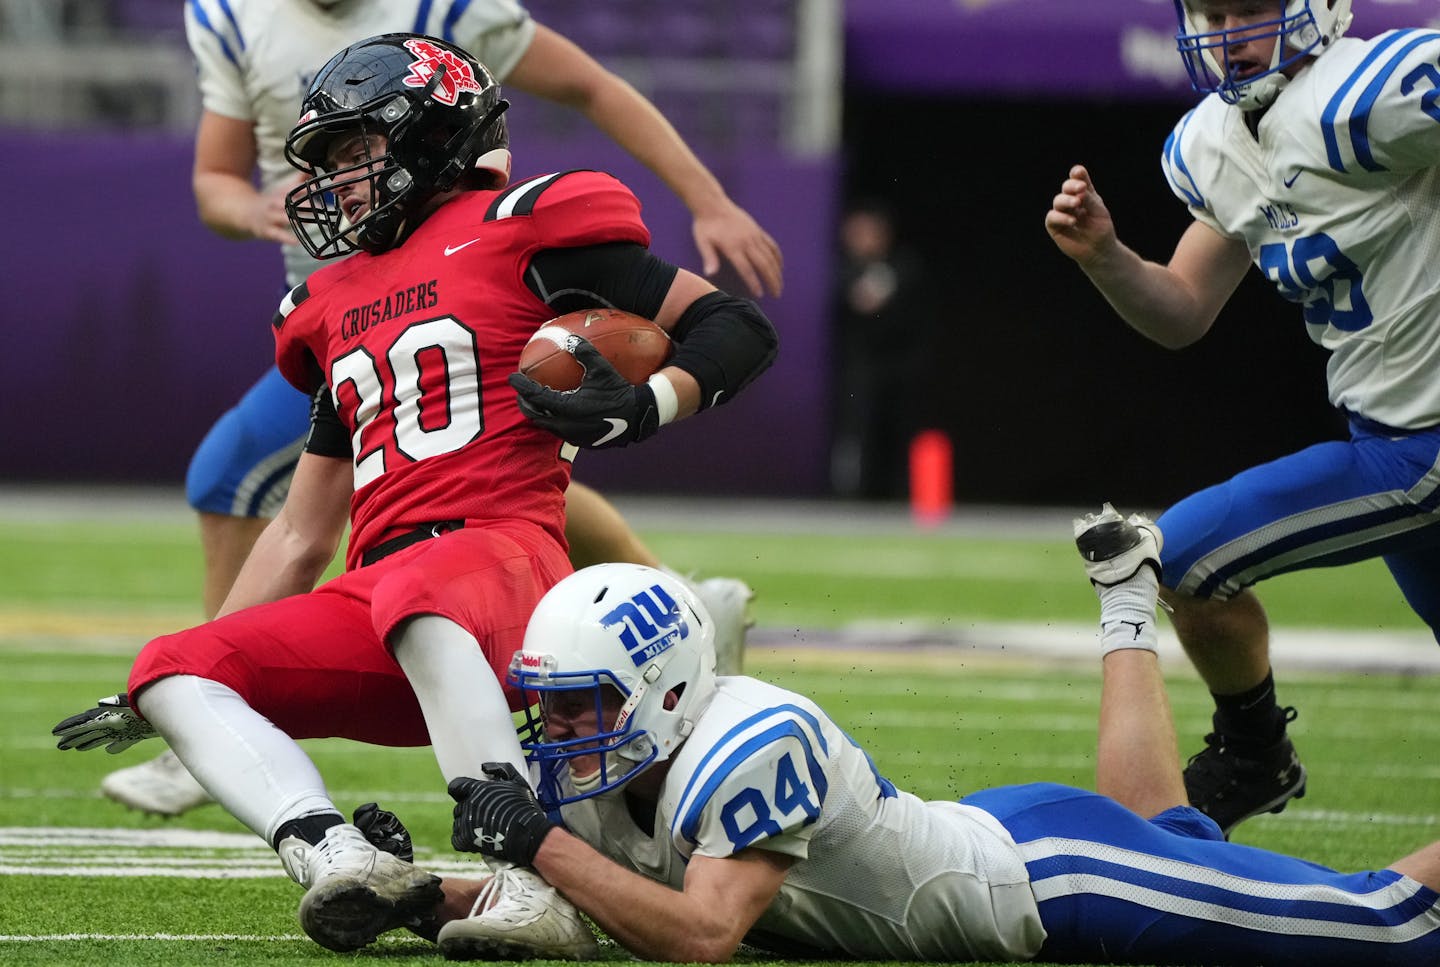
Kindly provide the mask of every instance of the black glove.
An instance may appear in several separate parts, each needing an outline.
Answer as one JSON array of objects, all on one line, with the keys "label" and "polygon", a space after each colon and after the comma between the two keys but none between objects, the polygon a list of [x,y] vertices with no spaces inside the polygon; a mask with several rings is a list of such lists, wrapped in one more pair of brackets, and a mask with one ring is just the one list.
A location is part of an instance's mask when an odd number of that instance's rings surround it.
[{"label": "black glove", "polygon": [[378,849],[407,862],[413,862],[414,857],[412,840],[408,830],[394,813],[379,808],[377,803],[371,801],[356,808],[353,815],[353,825],[359,828],[369,842]]},{"label": "black glove", "polygon": [[479,852],[526,866],[531,866],[542,842],[554,825],[538,803],[528,783],[509,763],[485,763],[482,768],[489,781],[460,776],[449,783],[448,792],[455,801],[452,847],[461,852]]},{"label": "black glove", "polygon": [[520,373],[509,375],[510,385],[516,390],[520,409],[533,422],[574,445],[587,448],[621,447],[651,437],[659,427],[659,413],[653,390],[647,385],[632,386],[593,345],[582,337],[573,337],[572,354],[585,370],[581,383],[575,390],[559,391],[548,388]]},{"label": "black glove", "polygon": [[119,694],[98,700],[95,707],[64,719],[52,728],[52,734],[58,738],[57,748],[62,750],[75,749],[86,751],[105,745],[107,751],[113,754],[124,751],[137,742],[158,736],[156,729],[131,709],[126,692]]}]

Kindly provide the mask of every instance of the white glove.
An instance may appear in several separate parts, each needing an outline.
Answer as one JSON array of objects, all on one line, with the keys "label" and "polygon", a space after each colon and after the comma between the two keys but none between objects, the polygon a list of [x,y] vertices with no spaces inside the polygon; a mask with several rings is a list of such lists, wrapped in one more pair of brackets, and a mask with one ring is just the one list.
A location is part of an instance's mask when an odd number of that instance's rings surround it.
[{"label": "white glove", "polygon": [[60,738],[57,747],[62,750],[75,749],[86,751],[105,745],[107,751],[114,754],[124,751],[139,741],[159,736],[151,724],[140,717],[131,707],[125,692],[96,701],[96,707],[62,720],[52,730],[52,734]]}]

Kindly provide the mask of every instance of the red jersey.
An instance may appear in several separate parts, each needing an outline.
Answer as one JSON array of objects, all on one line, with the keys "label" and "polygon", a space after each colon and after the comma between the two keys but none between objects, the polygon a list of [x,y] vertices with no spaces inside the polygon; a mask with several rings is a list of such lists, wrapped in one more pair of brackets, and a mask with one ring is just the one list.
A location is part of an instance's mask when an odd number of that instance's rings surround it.
[{"label": "red jersey", "polygon": [[563,543],[564,493],[570,474],[569,447],[522,416],[508,381],[527,339],[555,313],[525,285],[523,275],[533,255],[540,250],[613,242],[650,243],[637,198],[611,175],[580,170],[531,178],[499,191],[468,191],[437,208],[400,246],[375,256],[362,252],[320,270],[287,295],[275,320],[276,362],[287,381],[309,393],[322,382],[328,385],[341,421],[351,433],[355,480],[347,568],[355,568],[363,551],[390,537],[436,521],[518,519],[538,523]]}]

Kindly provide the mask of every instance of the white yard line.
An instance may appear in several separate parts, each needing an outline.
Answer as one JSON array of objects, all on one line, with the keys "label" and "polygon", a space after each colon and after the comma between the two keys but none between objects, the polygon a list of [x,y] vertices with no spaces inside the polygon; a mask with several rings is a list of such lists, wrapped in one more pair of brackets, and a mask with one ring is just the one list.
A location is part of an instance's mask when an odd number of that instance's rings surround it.
[{"label": "white yard line", "polygon": [[[1098,664],[1098,628],[1087,624],[1013,624],[949,622],[942,624],[910,621],[905,623],[863,623],[836,630],[757,627],[749,632],[747,642],[751,649],[806,647],[824,650],[873,651],[925,649],[959,657],[1007,656]],[[1440,647],[1428,631],[1409,632],[1280,628],[1272,629],[1271,658],[1277,671],[1295,670],[1440,674]],[[1188,669],[1188,662],[1170,626],[1162,624],[1159,641],[1161,657],[1175,669]]]},{"label": "white yard line", "polygon": [[[0,942],[65,942],[120,941],[251,942],[280,942],[309,941],[306,936],[293,934],[267,935],[233,934],[184,934],[162,933],[139,934],[77,933],[22,935],[0,935]],[[380,937],[375,943],[382,945],[409,946],[414,945],[433,948],[433,944],[418,937],[398,936]]]}]

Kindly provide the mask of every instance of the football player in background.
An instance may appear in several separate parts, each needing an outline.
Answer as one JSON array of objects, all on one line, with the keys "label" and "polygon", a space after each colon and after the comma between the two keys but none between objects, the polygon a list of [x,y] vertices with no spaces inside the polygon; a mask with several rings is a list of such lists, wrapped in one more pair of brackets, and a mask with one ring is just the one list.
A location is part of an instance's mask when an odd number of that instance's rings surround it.
[{"label": "football player in background", "polygon": [[[287,197],[288,216],[315,257],[357,254],[316,272],[285,297],[274,321],[277,363],[286,380],[312,398],[311,424],[286,502],[258,540],[215,621],[149,642],[134,662],[127,691],[135,707],[215,800],[276,849],[288,873],[306,889],[299,916],[307,935],[332,950],[353,950],[428,911],[439,896],[438,878],[378,850],[341,815],[296,739],[331,735],[391,746],[432,745],[444,779],[478,774],[485,761],[524,764],[502,678],[539,596],[570,570],[564,543],[564,493],[576,447],[625,446],[703,408],[728,401],[770,364],[777,347],[775,331],[760,309],[651,254],[638,200],[614,178],[591,170],[549,174],[509,184],[510,155],[499,87],[481,64],[455,45],[413,34],[386,34],[351,45],[319,69],[285,153],[308,178]],[[516,373],[522,347],[545,319],[599,303],[652,318],[675,337],[675,355],[649,382],[633,387],[583,338],[570,347],[586,371],[580,388],[561,394]],[[537,877],[509,872],[496,909],[552,956],[581,956],[593,949],[591,933]],[[94,747],[88,740],[116,718],[99,709],[56,727],[63,747]],[[349,518],[345,573],[314,588],[338,546]]]},{"label": "football player in background", "polygon": [[1182,500],[1158,518],[1165,537],[1163,598],[1184,648],[1215,698],[1213,730],[1184,772],[1190,801],[1225,829],[1305,792],[1306,772],[1285,729],[1296,711],[1278,704],[1270,665],[1267,616],[1250,585],[1288,571],[1382,557],[1411,607],[1434,630],[1440,630],[1440,290],[1433,267],[1440,258],[1440,66],[1440,31],[1394,30],[1367,41],[1341,37],[1351,20],[1350,0],[1177,0],[1180,50],[1197,87],[1212,93],[1180,120],[1163,148],[1164,175],[1194,217],[1166,264],[1144,259],[1119,241],[1113,221],[1085,166],[1072,167],[1044,222],[1056,245],[1076,262],[1128,325],[1167,348],[1184,348],[1205,335],[1252,262],[1302,311],[1309,338],[1329,349],[1328,398],[1349,420],[1350,440],[1323,443],[1247,471]]},{"label": "football player in background", "polygon": [[[185,7],[187,37],[198,66],[203,111],[197,132],[193,186],[201,220],[221,236],[281,243],[289,288],[299,284],[320,265],[298,244],[284,212],[284,195],[297,182],[282,150],[315,64],[343,45],[383,32],[406,30],[437,34],[469,51],[508,85],[575,108],[665,181],[694,215],[693,234],[707,275],[727,260],[755,295],[782,290],[781,253],[772,238],[734,202],[655,107],[569,40],[533,20],[515,0],[228,0],[191,0]],[[187,476],[187,499],[198,512],[204,561],[204,614],[214,616],[259,533],[284,500],[309,421],[309,404],[273,367],[211,429],[193,456]],[[575,566],[604,561],[660,562],[613,506],[594,490],[574,482],[567,494],[567,536]],[[102,793],[128,806],[160,815],[177,815],[210,799],[167,752],[156,759],[113,772],[102,781]],[[700,582],[699,589],[724,629],[718,643],[724,668],[739,672],[750,589],[738,579],[717,577]]]},{"label": "football player in background", "polygon": [[[1149,520],[1122,517],[1108,506],[1076,522],[1076,541],[1101,603],[1102,684],[1095,793],[1049,782],[990,788],[956,801],[923,801],[888,782],[865,751],[809,698],[747,677],[716,677],[703,604],[665,574],[633,565],[603,564],[572,574],[547,593],[533,615],[509,677],[543,713],[542,732],[526,749],[543,772],[537,804],[526,781],[493,764],[490,781],[456,780],[453,845],[533,867],[615,939],[641,957],[664,961],[726,962],[742,941],[783,956],[831,959],[1273,965],[1434,964],[1440,956],[1440,842],[1376,871],[1344,875],[1294,858],[1226,841],[1216,823],[1187,804],[1175,737],[1155,648],[1160,535]],[[482,907],[439,928],[438,939],[447,957],[488,956],[506,938],[505,922]],[[448,881],[445,889],[456,897],[477,886]]]}]

